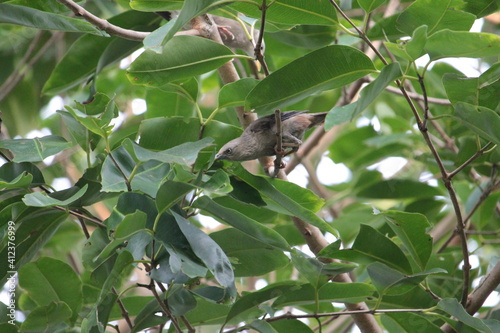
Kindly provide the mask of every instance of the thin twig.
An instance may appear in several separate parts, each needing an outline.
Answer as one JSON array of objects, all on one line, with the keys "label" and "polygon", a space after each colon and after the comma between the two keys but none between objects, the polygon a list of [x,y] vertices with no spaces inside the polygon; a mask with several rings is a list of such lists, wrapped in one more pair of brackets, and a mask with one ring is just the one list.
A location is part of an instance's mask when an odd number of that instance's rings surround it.
[{"label": "thin twig", "polygon": [[78,4],[71,0],[56,0],[71,10],[76,16],[80,16],[90,23],[94,25],[101,30],[111,35],[117,36],[126,39],[136,41],[142,41],[145,37],[149,35],[149,32],[141,32],[122,28],[112,24],[107,21],[96,16],[91,13]]},{"label": "thin twig", "polygon": [[281,113],[279,109],[275,111],[276,133],[275,132],[276,138],[276,148],[275,146],[276,157],[274,161],[274,171],[272,176],[275,177],[278,175],[279,171],[282,167],[282,159],[284,155],[283,145],[282,140],[282,128]]},{"label": "thin twig", "polygon": [[261,11],[262,15],[261,16],[261,24],[258,39],[255,46],[255,54],[256,58],[262,66],[265,76],[268,76],[270,73],[267,64],[264,59],[264,56],[262,52],[263,38],[265,26],[266,16],[266,12],[268,7],[266,4],[266,0],[262,1]]},{"label": "thin twig", "polygon": [[179,324],[177,320],[172,314],[164,302],[160,297],[157,292],[154,284],[150,284],[148,289],[150,289],[159,305],[167,317],[169,317],[173,325],[178,333],[182,333],[182,329]]},{"label": "thin twig", "polygon": [[118,170],[121,174],[125,181],[125,183],[127,187],[128,192],[131,192],[132,190],[131,184],[130,183],[127,177],[124,172],[120,167],[116,160],[115,159],[112,154],[112,152],[109,152],[109,155],[112,161],[115,165]]},{"label": "thin twig", "polygon": [[485,153],[485,151],[489,149],[489,147],[493,145],[493,143],[489,141],[486,145],[479,150],[466,161],[456,169],[448,174],[448,176],[450,179],[452,178],[466,167],[476,159]]}]

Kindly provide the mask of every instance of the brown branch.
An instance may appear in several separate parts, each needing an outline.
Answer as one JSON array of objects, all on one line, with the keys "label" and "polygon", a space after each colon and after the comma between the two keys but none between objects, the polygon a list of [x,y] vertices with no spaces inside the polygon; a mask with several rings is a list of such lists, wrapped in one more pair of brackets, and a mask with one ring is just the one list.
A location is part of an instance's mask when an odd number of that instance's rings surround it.
[{"label": "brown branch", "polygon": [[[433,104],[451,106],[452,104],[448,99],[444,99],[432,97],[427,97],[427,99],[428,103]],[[422,101],[424,100],[424,96],[415,92],[409,91],[407,92],[409,97],[414,100],[418,100]],[[402,96],[403,94],[400,89],[399,89],[395,87],[389,86],[385,88],[385,90],[392,93],[397,94]],[[368,80],[371,82],[375,80],[375,78],[369,77],[368,76]]]},{"label": "brown branch", "polygon": [[81,17],[101,30],[111,35],[117,36],[126,39],[136,41],[142,41],[145,37],[149,35],[149,32],[141,32],[122,28],[117,26],[110,23],[106,20],[100,18],[91,13],[78,4],[71,0],[56,0],[68,8],[77,16]]},{"label": "brown branch", "polygon": [[[470,315],[474,315],[482,306],[489,295],[499,286],[500,282],[500,261],[498,261],[491,271],[486,276],[481,282],[479,286],[469,295],[465,309]],[[448,324],[444,324],[441,328],[443,332],[450,333],[455,332],[453,328]]]},{"label": "brown branch", "polygon": [[281,113],[279,109],[275,111],[276,133],[276,148],[275,146],[276,157],[274,161],[274,170],[272,173],[272,177],[276,177],[278,174],[280,169],[282,169],[282,159],[285,154],[283,149],[282,134],[282,130]]},{"label": "brown branch", "polygon": [[448,174],[448,176],[450,179],[452,178],[466,167],[476,159],[484,154],[486,150],[488,150],[491,145],[492,147],[493,143],[489,141],[486,145],[479,150],[466,161],[456,169]]},{"label": "brown branch", "polygon": [[31,43],[25,55],[18,65],[18,70],[13,72],[4,82],[0,87],[0,101],[4,99],[16,86],[23,78],[31,67],[39,60],[54,43],[62,34],[61,32],[54,32],[51,37],[29,61],[28,60],[31,55],[36,47],[41,36],[41,32],[37,34]]},{"label": "brown branch", "polygon": [[258,39],[255,46],[255,54],[256,58],[259,62],[261,65],[264,72],[265,76],[268,76],[270,73],[266,62],[265,61],[264,56],[262,52],[263,47],[263,37],[265,25],[266,17],[266,12],[268,7],[266,4],[266,0],[262,0],[261,13],[261,25],[259,33]]}]

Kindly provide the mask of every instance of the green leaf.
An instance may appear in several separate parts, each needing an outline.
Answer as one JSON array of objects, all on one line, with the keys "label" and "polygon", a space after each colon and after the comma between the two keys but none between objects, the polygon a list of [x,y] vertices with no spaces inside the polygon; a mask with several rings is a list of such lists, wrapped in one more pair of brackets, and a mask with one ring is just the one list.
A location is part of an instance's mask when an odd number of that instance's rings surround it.
[{"label": "green leaf", "polygon": [[[30,182],[32,187],[41,185],[46,183],[45,182],[43,175],[39,169],[33,164],[28,162],[16,163],[12,162],[8,162],[0,166],[0,179],[6,184],[10,183],[14,183],[14,180],[21,177],[22,181],[21,180],[17,183],[19,187],[26,182],[29,174],[32,178]],[[1,184],[0,188],[2,188]]]},{"label": "green leaf", "polygon": [[469,327],[474,328],[480,331],[480,332],[484,332],[493,333],[491,330],[481,319],[473,317],[467,313],[461,304],[459,304],[457,300],[453,298],[446,298],[439,301],[438,306],[439,308],[457,319],[461,323],[465,324]]},{"label": "green leaf", "polygon": [[320,302],[347,302],[352,303],[361,302],[373,296],[375,289],[372,285],[365,283],[339,283],[332,282],[324,284],[317,292],[311,284],[303,284],[300,289],[291,291],[277,298],[273,303],[274,307],[294,306],[308,304],[314,304],[316,299]]},{"label": "green leaf", "polygon": [[169,149],[161,151],[151,151],[136,144],[131,139],[125,139],[122,144],[133,157],[139,161],[145,162],[151,160],[156,160],[165,163],[174,163],[189,166],[195,162],[198,155],[201,150],[211,145],[214,140],[211,138],[207,137],[195,142],[185,142],[179,145]]},{"label": "green leaf", "polygon": [[269,182],[266,178],[253,175],[247,171],[239,164],[233,164],[231,168],[228,171],[235,176],[239,178],[266,196],[274,202],[286,210],[290,215],[295,216],[319,228],[320,230],[329,232],[335,235],[336,233],[332,226],[316,215],[310,210],[302,206],[286,194],[280,191]]},{"label": "green leaf", "polygon": [[428,38],[425,49],[429,55],[431,60],[436,60],[448,57],[457,57],[478,58],[496,56],[500,53],[500,36],[488,33],[477,33],[457,31],[453,31],[446,29],[434,34]]},{"label": "green leaf", "polygon": [[391,332],[410,333],[414,333],[416,326],[421,332],[432,333],[442,333],[442,331],[438,326],[434,324],[428,319],[418,314],[412,313],[388,313],[383,315],[382,322],[387,329]]},{"label": "green leaf", "polygon": [[286,294],[293,290],[301,289],[301,284],[297,281],[283,281],[273,284],[271,284],[257,291],[244,295],[236,301],[232,307],[227,315],[225,324],[234,318],[268,300],[270,300]]},{"label": "green leaf", "polygon": [[433,197],[439,195],[443,195],[439,189],[417,181],[409,179],[391,179],[372,184],[362,189],[357,195],[360,197],[383,199],[392,199],[415,198],[420,198]]},{"label": "green leaf", "polygon": [[68,142],[62,137],[54,135],[50,135],[39,138],[29,139],[23,139],[1,140],[0,143],[0,148],[9,149],[14,155],[13,162],[38,162],[43,160],[48,157],[56,154],[67,148],[71,147],[71,143]]},{"label": "green leaf", "polygon": [[379,262],[375,262],[367,266],[367,271],[371,279],[373,284],[378,290],[380,295],[398,295],[406,293],[417,286],[420,283],[430,274],[447,273],[445,270],[439,268],[428,271],[422,272],[416,274],[408,275],[403,274],[400,272],[391,268],[384,264]]},{"label": "green leaf", "polygon": [[[200,122],[198,118],[191,118],[185,119],[182,117],[173,117],[165,118],[153,118],[142,121],[139,131],[140,139],[140,146],[148,149],[161,150],[173,147],[191,141],[197,141],[200,129]],[[206,125],[204,132],[204,137],[209,137],[214,139],[214,143],[219,147],[231,140],[241,135],[241,129],[225,123],[213,120]],[[156,133],[162,133],[161,137]]]},{"label": "green leaf", "polygon": [[[317,50],[293,61],[287,65],[272,73],[267,77],[259,82],[250,92],[246,100],[246,110],[254,109],[261,115],[273,109],[285,107],[301,100],[315,93],[344,86],[370,73],[375,71],[374,65],[364,53],[352,47],[340,45],[332,45]],[[317,64],[322,64],[318,68]]]},{"label": "green leaf", "polygon": [[0,173],[0,188],[1,190],[5,190],[17,188],[26,188],[32,183],[33,177],[32,175],[26,172],[23,172],[13,179],[9,181],[6,181],[2,180],[2,176]]},{"label": "green leaf", "polygon": [[334,107],[327,116],[325,120],[325,130],[328,130],[334,126],[340,124],[338,121],[350,117],[351,121],[365,109],[384,91],[387,86],[403,75],[399,63],[391,63],[383,68],[379,76],[362,90],[360,98],[355,102],[350,104],[355,104],[355,106],[349,105],[338,107]]},{"label": "green leaf", "polygon": [[411,256],[422,270],[424,270],[432,252],[432,237],[425,232],[430,226],[430,225],[425,216],[420,214],[394,211],[387,211],[382,213],[391,228],[400,239]]},{"label": "green leaf", "polygon": [[387,1],[385,0],[358,0],[359,5],[368,13],[372,12],[375,9],[379,7]]},{"label": "green leaf", "polygon": [[[221,247],[229,258],[233,260],[234,275],[238,277],[245,276],[258,276],[266,274],[288,265],[290,261],[286,255],[279,249],[273,248],[263,240],[258,240],[237,229],[232,228],[228,228],[223,230],[211,233],[210,237],[216,241]],[[267,229],[274,232],[273,229]],[[273,243],[277,243],[275,239]],[[276,233],[281,239],[280,235]]]},{"label": "green leaf", "polygon": [[468,31],[472,26],[476,18],[475,15],[457,10],[456,8],[462,4],[457,0],[443,0],[438,2],[430,0],[417,0],[399,15],[397,22],[397,28],[411,36],[414,30],[423,25],[428,25],[428,34],[431,35],[441,30],[446,29],[462,31]]},{"label": "green leaf", "polygon": [[43,30],[52,30],[68,32],[75,32],[88,33],[101,36],[108,36],[104,31],[98,29],[91,24],[85,21],[43,11],[28,7],[6,4],[0,4],[0,22],[20,25]]},{"label": "green leaf", "polygon": [[494,111],[487,108],[474,106],[470,104],[460,102],[455,104],[455,108],[454,117],[461,121],[463,125],[464,125],[483,138],[493,142],[498,145],[500,145],[500,115]]},{"label": "green leaf", "polygon": [[236,290],[233,271],[229,260],[218,244],[213,241],[210,237],[190,223],[190,222],[181,216],[175,213],[172,213],[179,227],[189,243],[193,251],[206,265],[208,269],[212,272],[219,283],[228,290],[230,296],[235,298]]},{"label": "green leaf", "polygon": [[65,206],[67,206],[72,203],[79,199],[84,195],[88,188],[88,185],[84,185],[84,187],[80,189],[75,193],[68,198],[64,200],[59,200],[41,192],[36,192],[28,194],[24,196],[23,201],[27,206],[42,207]]},{"label": "green leaf", "polygon": [[173,9],[177,10],[182,8],[183,1],[175,0],[177,1],[154,0],[130,0],[129,6],[133,9],[139,11],[146,11],[151,12],[162,11],[173,10]]},{"label": "green leaf", "polygon": [[223,45],[202,37],[188,36],[177,36],[165,45],[161,54],[148,50],[144,52],[133,62],[128,70],[127,75],[132,83],[158,87],[170,82],[202,74],[215,69],[234,58],[234,54],[230,49]]},{"label": "green leaf", "polygon": [[34,310],[30,312],[21,326],[20,332],[32,333],[45,332],[56,332],[69,326],[63,322],[67,321],[71,317],[72,311],[66,302],[50,302],[49,304],[35,308]]},{"label": "green leaf", "polygon": [[245,104],[245,100],[249,92],[257,85],[259,81],[253,78],[244,78],[234,82],[225,85],[220,89],[218,99],[218,108],[232,107],[236,106],[240,106]]},{"label": "green leaf", "polygon": [[475,15],[478,19],[487,15],[494,12],[498,11],[500,5],[497,0],[465,0],[465,6],[463,10],[471,13]]},{"label": "green leaf", "polygon": [[[341,259],[365,264],[375,262],[380,262],[401,272],[408,273],[412,272],[411,266],[405,255],[395,243],[375,229],[370,226],[361,223],[359,233],[355,240],[351,249],[342,250],[338,250],[334,248],[328,251],[321,251],[321,257]],[[377,246],[373,246],[373,244],[377,244]]]},{"label": "green leaf", "polygon": [[206,211],[220,219],[226,223],[240,230],[254,239],[282,250],[286,251],[290,251],[290,246],[280,234],[273,230],[242,214],[236,210],[230,209],[218,204],[206,196],[203,196],[194,202],[193,206]]},{"label": "green leaf", "polygon": [[397,43],[386,42],[385,44],[389,51],[398,57],[413,62],[425,54],[425,50],[424,50],[427,39],[427,26],[423,25],[414,30],[411,40],[407,41],[401,41]]},{"label": "green leaf", "polygon": [[291,252],[293,264],[302,276],[303,275],[316,290],[323,286],[331,278],[327,275],[334,275],[351,271],[356,267],[355,265],[336,262],[332,262],[327,264],[320,262],[318,259],[309,257],[298,250]]},{"label": "green leaf", "polygon": [[[283,24],[300,25],[306,24],[313,25],[337,25],[337,14],[335,8],[327,1],[317,1],[287,0],[277,0],[272,2],[266,12],[266,21]],[[261,12],[258,6],[262,3],[258,0],[255,5],[241,2],[237,2],[229,6],[251,17],[261,18]]]},{"label": "green leaf", "polygon": [[444,75],[442,80],[449,100],[453,103],[462,102],[478,106],[482,106],[494,110],[498,109],[499,102],[497,97],[500,93],[500,62],[492,66],[477,78],[469,78],[461,74],[447,73]]},{"label": "green leaf", "polygon": [[252,329],[260,333],[278,333],[271,325],[271,324],[266,321],[257,319],[253,321],[249,324],[245,326]]},{"label": "green leaf", "polygon": [[297,319],[287,319],[289,320],[285,320],[275,321],[270,323],[273,327],[276,330],[280,333],[286,333],[290,332],[299,333],[312,333],[314,332],[311,328],[301,321]]},{"label": "green leaf", "polygon": [[[16,256],[15,269],[5,264],[0,266],[0,284],[4,284],[6,277],[8,271],[16,270],[32,260],[35,256],[39,255],[40,250],[52,237],[62,222],[67,219],[68,213],[51,209],[37,209],[32,213],[17,220],[15,220],[16,224]],[[6,261],[8,249],[7,242],[3,242],[0,253],[0,257]]]},{"label": "green leaf", "polygon": [[83,298],[82,289],[82,283],[79,277],[68,264],[59,260],[47,257],[43,257],[34,262],[28,263],[19,270],[19,284],[28,294],[35,303],[40,306],[47,306],[54,302],[68,304],[70,311],[71,323],[75,322],[79,315],[79,311],[82,305]]},{"label": "green leaf", "polygon": [[171,208],[174,204],[178,202],[187,194],[195,188],[193,185],[187,183],[172,181],[174,180],[168,180],[162,184],[158,191],[156,195],[156,206],[160,214],[166,211]]},{"label": "green leaf", "polygon": [[[62,59],[58,62],[45,83],[42,90],[43,94],[55,95],[87,80],[96,70],[99,63],[101,67],[122,59],[128,54],[140,46],[141,42],[126,41],[118,37],[113,36],[109,38],[104,38],[87,34],[76,40],[68,49]],[[115,16],[109,19],[109,23],[113,24],[126,29],[143,30],[144,26],[150,24],[157,17],[152,13],[141,13],[134,11],[128,11]],[[119,40],[124,42],[115,42]]]}]

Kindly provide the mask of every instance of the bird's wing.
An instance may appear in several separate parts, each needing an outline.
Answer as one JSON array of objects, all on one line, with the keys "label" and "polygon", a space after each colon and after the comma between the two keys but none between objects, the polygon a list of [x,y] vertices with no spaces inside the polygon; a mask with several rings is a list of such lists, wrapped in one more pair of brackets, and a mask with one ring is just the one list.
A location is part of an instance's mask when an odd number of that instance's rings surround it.
[{"label": "bird's wing", "polygon": [[[252,132],[256,133],[259,132],[271,130],[275,125],[275,117],[274,113],[269,115],[265,116],[258,119],[251,124],[248,129]],[[309,111],[287,111],[285,112],[281,112],[281,120],[284,121],[300,114],[306,113]]]}]

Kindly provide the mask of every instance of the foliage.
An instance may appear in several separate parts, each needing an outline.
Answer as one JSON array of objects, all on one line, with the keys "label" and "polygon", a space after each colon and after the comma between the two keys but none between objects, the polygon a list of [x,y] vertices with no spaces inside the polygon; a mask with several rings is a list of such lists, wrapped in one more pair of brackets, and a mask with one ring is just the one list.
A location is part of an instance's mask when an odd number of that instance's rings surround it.
[{"label": "foliage", "polygon": [[[338,333],[352,324],[337,318],[350,303],[370,308],[366,317],[353,318],[362,331],[431,332],[454,329],[459,332],[500,332],[498,304],[482,303],[497,287],[500,275],[497,253],[500,216],[498,167],[500,160],[500,40],[493,22],[500,3],[491,0],[401,1],[394,10],[387,0],[326,1],[272,0],[224,0],[156,1],[146,0],[88,1],[85,10],[126,30],[123,35],[71,14],[69,1],[0,1],[0,63],[0,107],[2,114],[0,185],[0,278],[2,286],[15,271],[19,282],[14,301],[18,314],[15,320],[7,316],[9,308],[2,304],[1,330],[27,332],[114,332],[137,332],[155,326],[170,332],[204,332],[252,330],[260,332],[311,332],[322,326]],[[296,174],[300,161],[309,174],[306,187],[264,175],[256,163],[232,163],[213,160],[219,147],[239,135],[243,111],[266,115],[277,109],[329,111],[324,128],[306,138],[299,156],[288,158],[286,172]],[[251,78],[250,57],[209,38],[177,34],[192,18],[206,13],[240,19],[259,26],[265,12],[265,62],[271,74]],[[457,57],[476,59],[478,75],[467,75],[443,60]],[[351,176],[336,184],[323,177],[333,173],[333,163],[344,166]],[[389,164],[397,156],[405,166],[387,177],[377,165]],[[179,17],[168,23],[153,12],[181,9]],[[237,63],[240,79],[224,79],[227,64]],[[483,20],[482,32],[469,32],[476,18]],[[134,106],[139,100],[146,103],[146,111],[139,114]],[[62,99],[66,105],[54,112],[53,102]],[[359,324],[374,313],[375,321],[366,326]],[[143,42],[134,32],[152,32]],[[142,47],[146,49],[136,59],[130,55]],[[348,271],[357,281],[346,281]],[[69,185],[57,186],[63,178]]]}]

